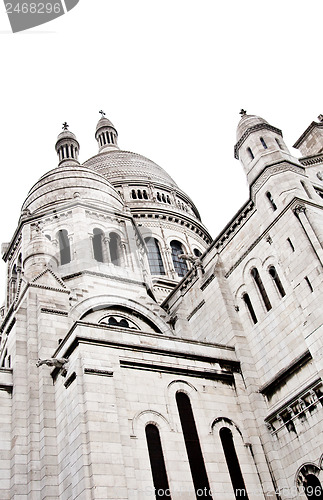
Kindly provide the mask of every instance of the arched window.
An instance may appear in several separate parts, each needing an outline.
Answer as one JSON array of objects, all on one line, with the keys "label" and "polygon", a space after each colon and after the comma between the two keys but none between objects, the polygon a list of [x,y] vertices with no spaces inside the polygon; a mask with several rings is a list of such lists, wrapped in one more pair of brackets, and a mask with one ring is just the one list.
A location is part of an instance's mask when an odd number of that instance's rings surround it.
[{"label": "arched window", "polygon": [[255,267],[251,270],[251,274],[256,284],[262,298],[267,311],[271,310],[272,307],[269,299],[262,281],[258,271]]},{"label": "arched window", "polygon": [[282,298],[283,297],[286,295],[286,294],[283,286],[280,279],[274,266],[271,266],[268,271],[274,282]]},{"label": "arched window", "polygon": [[277,207],[274,201],[270,192],[267,192],[266,195],[274,211],[277,210]]},{"label": "arched window", "polygon": [[236,499],[244,498],[248,500],[248,497],[241,470],[235,448],[232,433],[230,429],[222,427],[219,432],[222,445],[231,480],[234,492]]},{"label": "arched window", "polygon": [[147,247],[148,253],[148,258],[150,270],[152,275],[165,275],[165,272],[158,241],[154,238],[146,238],[145,241]]},{"label": "arched window", "polygon": [[199,249],[195,248],[194,250],[193,248],[193,252],[196,257],[200,257],[202,254],[202,253]]},{"label": "arched window", "polygon": [[157,200],[160,201],[161,201],[161,197],[159,192],[157,192]]},{"label": "arched window", "polygon": [[131,193],[131,195],[133,199],[137,199],[137,195],[135,190],[133,189]]},{"label": "arched window", "polygon": [[142,199],[142,191],[141,190],[137,190],[137,193],[138,199]]},{"label": "arched window", "polygon": [[319,499],[323,499],[323,493],[321,484],[318,478],[315,474],[308,474],[306,477],[303,485],[305,489],[305,493],[308,499],[310,500]]},{"label": "arched window", "polygon": [[170,493],[169,486],[165,464],[162,448],[159,431],[157,427],[152,424],[148,424],[145,429],[148,449],[155,491],[155,495],[156,499],[160,499],[171,498]]},{"label": "arched window", "polygon": [[202,498],[207,499],[212,499],[211,493],[203,457],[195,422],[189,397],[184,392],[176,392],[176,400],[183,433],[191,472],[197,498],[202,496],[197,494],[199,490],[205,492]]},{"label": "arched window", "polygon": [[254,158],[254,155],[250,147],[248,147],[247,150],[251,160],[255,159]]},{"label": "arched window", "polygon": [[103,249],[103,238],[104,234],[102,230],[100,229],[95,228],[93,231],[93,240],[92,238],[93,248],[94,258],[99,262],[104,262]]},{"label": "arched window", "polygon": [[184,277],[188,270],[186,262],[178,256],[184,253],[183,248],[180,242],[174,240],[170,243],[172,254],[172,261],[173,259],[174,268],[177,273],[179,277]]},{"label": "arched window", "polygon": [[262,138],[264,137],[260,137],[260,141],[262,145],[264,148],[265,149],[267,149],[267,145],[264,139]]},{"label": "arched window", "polygon": [[61,265],[68,264],[71,260],[71,255],[70,244],[67,230],[63,229],[63,230],[58,231],[58,237],[60,253],[60,263]]},{"label": "arched window", "polygon": [[146,190],[143,190],[143,197],[146,201],[148,199],[148,195]]},{"label": "arched window", "polygon": [[242,297],[242,298],[245,303],[250,314],[254,324],[256,324],[258,321],[254,310],[249,296],[247,293],[244,293]]},{"label": "arched window", "polygon": [[115,233],[110,233],[109,238],[110,238],[109,245],[110,254],[111,262],[117,266],[121,266],[121,251],[120,240],[119,236]]}]

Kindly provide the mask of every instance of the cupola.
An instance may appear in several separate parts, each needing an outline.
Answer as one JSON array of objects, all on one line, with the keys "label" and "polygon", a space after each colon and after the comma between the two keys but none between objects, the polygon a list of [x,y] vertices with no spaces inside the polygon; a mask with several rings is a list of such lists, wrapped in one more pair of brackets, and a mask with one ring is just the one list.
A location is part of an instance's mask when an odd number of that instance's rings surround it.
[{"label": "cupola", "polygon": [[99,152],[103,152],[106,151],[119,149],[117,142],[118,133],[111,121],[106,118],[104,111],[100,111],[101,115],[101,119],[98,122],[96,129],[95,137],[98,143],[99,147]]},{"label": "cupola", "polygon": [[288,161],[299,164],[298,160],[291,155],[283,139],[283,135],[281,130],[271,125],[261,117],[253,115],[248,115],[245,110],[240,110],[241,118],[237,128],[237,142],[234,149],[235,158],[240,160],[243,166],[247,176],[248,183],[252,184],[255,180],[267,166],[284,161]]},{"label": "cupola", "polygon": [[78,157],[79,153],[80,146],[75,136],[72,132],[68,130],[69,125],[65,122],[63,125],[63,131],[59,135],[55,147],[57,153],[59,158],[59,166],[64,165],[68,165],[70,166],[75,165],[79,165]]}]

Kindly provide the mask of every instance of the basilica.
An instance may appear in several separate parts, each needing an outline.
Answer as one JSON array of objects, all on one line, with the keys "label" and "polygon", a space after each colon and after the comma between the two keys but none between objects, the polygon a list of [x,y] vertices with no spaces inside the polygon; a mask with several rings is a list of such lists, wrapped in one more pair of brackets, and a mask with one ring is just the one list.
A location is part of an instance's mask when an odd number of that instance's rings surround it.
[{"label": "basilica", "polygon": [[295,158],[284,142],[282,131],[262,118],[242,110],[233,154],[244,169],[249,186],[249,199],[213,241],[193,201],[164,169],[143,155],[119,149],[117,129],[102,111],[94,133],[99,152],[83,163],[79,162],[80,144],[65,122],[56,142],[58,165],[44,174],[30,190],[22,206],[20,219],[10,242],[2,244],[2,255],[7,267],[5,303],[0,311],[0,420],[0,500],[195,500],[201,498],[211,500],[291,500],[322,499],[323,467],[322,433],[323,399],[323,325],[323,115],[311,123],[294,145],[301,157]]}]

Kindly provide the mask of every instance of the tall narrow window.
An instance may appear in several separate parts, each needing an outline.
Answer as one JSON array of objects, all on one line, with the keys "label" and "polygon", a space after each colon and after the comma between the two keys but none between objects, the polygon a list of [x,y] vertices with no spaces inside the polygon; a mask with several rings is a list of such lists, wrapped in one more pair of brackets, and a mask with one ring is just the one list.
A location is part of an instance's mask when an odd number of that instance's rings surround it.
[{"label": "tall narrow window", "polygon": [[254,324],[256,324],[258,321],[249,296],[247,293],[244,293],[242,297],[242,298],[245,303],[250,314]]},{"label": "tall narrow window", "polygon": [[255,159],[254,158],[254,155],[250,147],[248,147],[247,150],[251,160]]},{"label": "tall narrow window", "polygon": [[[212,499],[211,493],[203,457],[195,422],[189,397],[184,392],[176,392],[176,398],[181,424],[191,472],[197,498]],[[203,491],[203,495],[199,494]]]},{"label": "tall narrow window", "polygon": [[158,428],[152,424],[148,424],[145,429],[148,449],[152,473],[156,499],[160,499],[171,498],[170,493],[169,486],[163,453],[161,443],[159,432]]},{"label": "tall narrow window", "polygon": [[93,237],[92,241],[93,245],[94,258],[99,262],[104,262],[103,251],[103,231],[100,229],[95,228],[93,231]]},{"label": "tall narrow window", "polygon": [[264,149],[267,149],[267,145],[264,139],[262,138],[264,137],[260,137],[260,141]]},{"label": "tall narrow window", "polygon": [[145,241],[147,247],[148,253],[148,258],[151,274],[156,275],[165,275],[165,272],[158,241],[154,238],[146,238]]},{"label": "tall narrow window", "polygon": [[315,291],[313,289],[313,287],[308,277],[306,276],[305,275],[305,280],[311,292]]},{"label": "tall narrow window", "polygon": [[231,430],[225,427],[223,427],[219,432],[222,445],[224,451],[225,457],[229,472],[233,488],[236,499],[244,498],[248,499],[247,493],[239,463],[234,444]]},{"label": "tall narrow window", "polygon": [[290,238],[287,238],[287,240],[293,252],[295,251],[294,245],[293,244]]},{"label": "tall narrow window", "polygon": [[58,237],[60,253],[60,263],[61,265],[68,264],[71,260],[71,255],[70,244],[67,230],[63,229],[65,230],[62,230],[58,231]]},{"label": "tall narrow window", "polygon": [[188,270],[186,262],[178,256],[184,253],[183,248],[180,242],[174,240],[170,243],[172,254],[172,258],[174,266],[174,268],[177,273],[179,277],[183,277],[187,272]]},{"label": "tall narrow window", "polygon": [[277,210],[277,207],[270,192],[267,192],[266,195],[270,203],[272,208],[274,211]]},{"label": "tall narrow window", "polygon": [[286,295],[286,294],[283,286],[280,279],[274,266],[271,266],[269,269],[269,273],[273,280],[282,298],[283,297]]},{"label": "tall narrow window", "polygon": [[305,479],[304,483],[305,493],[308,499],[311,500],[319,499],[323,499],[323,492],[322,487],[320,481],[316,475],[312,474],[308,474]]},{"label": "tall narrow window", "polygon": [[131,193],[131,195],[133,199],[137,199],[137,195],[135,190],[133,189]]},{"label": "tall narrow window", "polygon": [[251,275],[252,275],[255,282],[262,298],[267,311],[269,311],[272,307],[269,299],[262,281],[258,271],[255,267],[251,271]]},{"label": "tall narrow window", "polygon": [[110,233],[109,237],[110,237],[109,247],[110,253],[111,262],[116,265],[121,266],[121,256],[120,252],[121,252],[120,244],[120,240],[119,236],[115,233]]}]

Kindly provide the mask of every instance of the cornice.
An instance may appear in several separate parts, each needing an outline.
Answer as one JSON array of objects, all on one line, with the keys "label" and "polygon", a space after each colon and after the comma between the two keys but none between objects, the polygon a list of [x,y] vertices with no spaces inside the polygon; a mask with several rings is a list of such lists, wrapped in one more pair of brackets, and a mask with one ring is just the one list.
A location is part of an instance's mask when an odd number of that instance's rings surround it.
[{"label": "cornice", "polygon": [[318,164],[323,163],[323,155],[321,152],[320,154],[304,157],[299,159],[300,163],[305,166],[309,166]]},{"label": "cornice", "polygon": [[294,148],[298,149],[298,148],[302,143],[308,134],[315,128],[323,128],[323,123],[320,123],[313,121],[309,126],[303,133],[295,143],[293,146]]},{"label": "cornice", "polygon": [[257,176],[250,186],[251,198],[255,197],[254,196],[265,183],[270,176],[284,172],[289,171],[305,176],[305,170],[302,166],[295,163],[289,162],[285,160],[281,160],[281,161],[271,164],[265,167],[261,173]]},{"label": "cornice", "polygon": [[240,148],[245,141],[249,136],[252,132],[258,131],[262,129],[266,129],[276,133],[282,137],[283,137],[282,131],[279,129],[269,124],[265,123],[259,123],[247,129],[246,131],[239,140],[234,147],[234,157],[239,160],[239,154],[238,152]]}]

